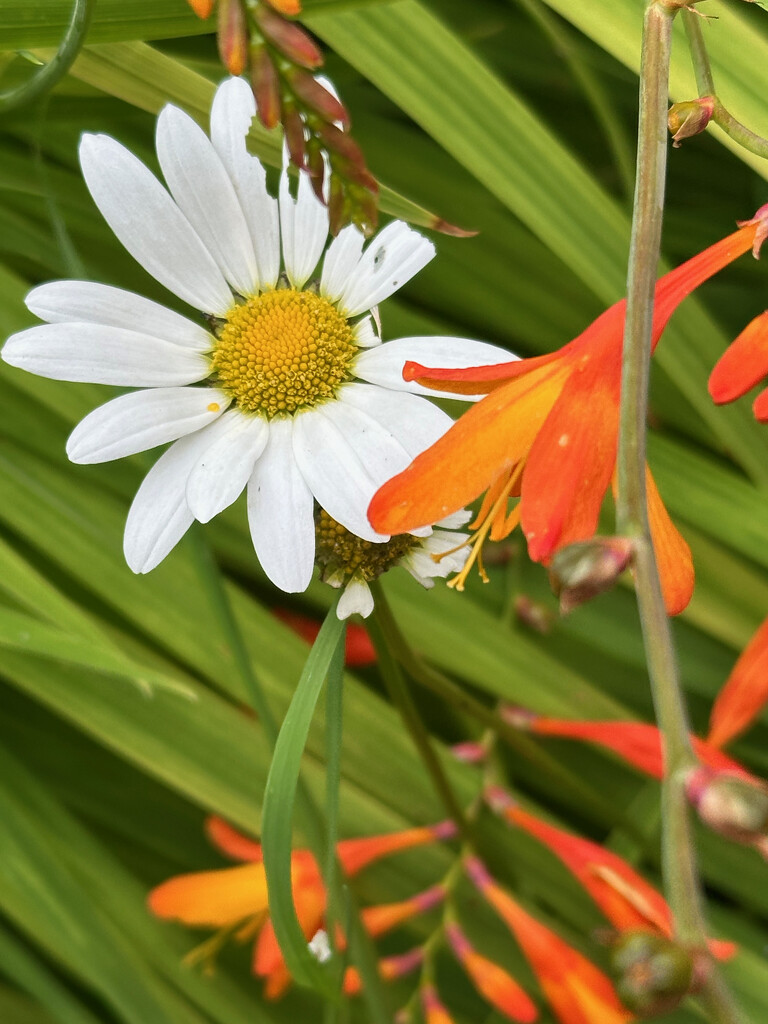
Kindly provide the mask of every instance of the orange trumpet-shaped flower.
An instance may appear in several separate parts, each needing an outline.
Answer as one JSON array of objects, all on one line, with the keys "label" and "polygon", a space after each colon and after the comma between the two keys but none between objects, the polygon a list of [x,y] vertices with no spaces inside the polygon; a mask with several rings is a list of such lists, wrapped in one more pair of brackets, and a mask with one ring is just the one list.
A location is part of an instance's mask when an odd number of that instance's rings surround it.
[{"label": "orange trumpet-shaped flower", "polygon": [[768,619],[758,629],[737,661],[715,702],[710,716],[710,729],[707,742],[718,747],[727,743],[747,728],[768,700]]},{"label": "orange trumpet-shaped flower", "polygon": [[[499,788],[495,787],[485,795],[492,806],[512,824],[523,829],[549,848],[580,883],[608,919],[619,932],[645,930],[655,932],[671,938],[673,934],[672,917],[668,904],[661,894],[621,857],[598,844],[559,829],[537,818],[517,805],[511,796]],[[722,960],[731,958],[737,950],[736,944],[712,939],[710,946],[713,955]]]},{"label": "orange trumpet-shaped flower", "polygon": [[597,967],[553,932],[530,915],[492,879],[480,861],[471,857],[466,863],[467,873],[478,889],[511,930],[535,973],[560,1024],[624,1024],[633,1019],[631,1014],[622,1006],[611,982]]},{"label": "orange trumpet-shaped flower", "polygon": [[[243,836],[220,819],[211,817],[206,825],[209,838],[224,854],[246,863],[224,869],[192,873],[172,878],[151,891],[148,898],[149,907],[159,917],[178,920],[187,925],[219,928],[241,941],[255,940],[253,972],[265,980],[265,996],[271,999],[278,998],[291,982],[269,916],[267,883],[260,844]],[[456,830],[450,821],[439,825],[338,842],[337,853],[345,873],[351,876],[377,860],[403,850],[453,836]],[[308,850],[296,850],[292,855],[292,889],[297,915],[308,942],[323,925],[326,906],[325,885],[313,855]],[[431,905],[422,893],[421,902]]]},{"label": "orange trumpet-shaped flower", "polygon": [[[378,966],[379,973],[383,980],[387,981],[402,977],[414,971],[423,963],[424,957],[423,947],[418,947],[406,953],[383,958],[379,961]],[[348,995],[358,995],[362,990],[362,980],[356,968],[347,968],[344,978],[344,992]]]},{"label": "orange trumpet-shaped flower", "polygon": [[[587,741],[609,749],[644,773],[659,779],[663,778],[663,744],[661,734],[656,726],[648,723],[613,721],[593,721],[560,719],[537,715],[524,709],[507,708],[502,715],[509,723],[537,734]],[[704,740],[692,735],[691,740],[696,755],[702,763],[715,769],[737,773],[745,776],[749,774],[741,765],[716,747],[710,739]]]},{"label": "orange trumpet-shaped flower", "polygon": [[480,995],[501,1014],[510,1020],[526,1024],[530,1024],[538,1018],[538,1011],[536,1006],[524,990],[504,969],[475,950],[457,923],[449,923],[446,928],[446,935],[454,953],[466,971]]},{"label": "orange trumpet-shaped flower", "polygon": [[[744,395],[768,375],[768,311],[764,311],[749,323],[717,362],[709,378],[709,393],[716,404],[728,403]],[[753,402],[753,411],[758,422],[768,423],[768,389],[764,389]]]},{"label": "orange trumpet-shaped flower", "polygon": [[[520,522],[533,560],[546,563],[557,549],[594,535],[603,498],[614,474],[617,445],[622,346],[626,304],[622,299],[599,317],[580,335],[555,353],[493,366],[438,370],[407,362],[403,377],[439,390],[485,395],[435,444],[377,492],[368,510],[373,528],[387,534],[406,532],[439,520],[487,492],[474,526],[476,554],[485,538],[502,539]],[[756,255],[768,231],[768,204],[735,232],[664,276],[657,282],[652,341],[655,347],[669,319],[681,301],[699,285],[751,247]],[[668,612],[679,613],[688,603],[694,586],[690,552],[670,520],[650,475],[647,476],[648,511]],[[521,498],[512,513],[508,509],[509,497]]]},{"label": "orange trumpet-shaped flower", "polygon": [[399,902],[367,907],[362,910],[361,916],[367,932],[373,937],[377,937],[394,928],[415,916],[426,912],[430,909],[440,904],[445,898],[445,888],[441,885],[437,885],[408,899]]},{"label": "orange trumpet-shaped flower", "polygon": [[426,984],[421,990],[421,1000],[426,1024],[455,1024],[454,1020],[440,999],[436,990],[432,984]]}]

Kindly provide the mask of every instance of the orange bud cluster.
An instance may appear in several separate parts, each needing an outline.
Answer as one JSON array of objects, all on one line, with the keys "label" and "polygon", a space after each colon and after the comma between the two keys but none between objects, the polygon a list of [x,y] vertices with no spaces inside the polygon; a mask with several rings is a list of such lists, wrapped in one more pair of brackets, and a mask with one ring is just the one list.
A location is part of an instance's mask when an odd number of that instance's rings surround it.
[{"label": "orange bud cluster", "polygon": [[[334,92],[314,75],[323,62],[321,50],[308,33],[291,18],[301,12],[301,3],[296,0],[218,0],[218,47],[222,62],[232,75],[249,74],[261,123],[269,129],[282,125],[291,162],[300,170],[308,174],[318,198],[328,205],[331,232],[336,235],[347,223],[355,223],[366,235],[375,229],[378,213],[378,184],[366,165],[362,151],[349,135],[350,119],[347,111]],[[210,17],[216,0],[189,0],[190,6],[202,18]]]}]

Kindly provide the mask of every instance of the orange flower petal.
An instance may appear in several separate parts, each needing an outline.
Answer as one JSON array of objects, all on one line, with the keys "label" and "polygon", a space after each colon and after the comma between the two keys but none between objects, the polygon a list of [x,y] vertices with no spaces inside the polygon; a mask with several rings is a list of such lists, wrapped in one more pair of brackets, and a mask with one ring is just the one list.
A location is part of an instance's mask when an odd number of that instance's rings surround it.
[{"label": "orange flower petal", "polygon": [[566,544],[592,536],[596,528],[601,505],[615,466],[620,382],[620,338],[613,350],[603,354],[580,349],[569,378],[531,448],[523,477],[521,493],[521,523],[528,542],[529,556],[536,561],[546,561],[554,550]]},{"label": "orange flower petal", "polygon": [[159,917],[176,919],[188,925],[220,927],[231,925],[265,911],[268,905],[266,879],[263,864],[248,864],[215,871],[201,872],[174,877],[152,890],[148,897],[149,908]]},{"label": "orange flower petal", "polygon": [[632,1017],[622,1006],[609,979],[593,964],[553,932],[530,915],[490,878],[481,863],[475,860],[467,863],[468,872],[487,901],[491,904],[513,933],[562,1024],[626,1024]]},{"label": "orange flower petal", "polygon": [[677,615],[686,608],[693,594],[695,576],[690,548],[673,523],[664,505],[649,469],[646,466],[646,479],[647,503],[651,534],[666,608],[669,615]]},{"label": "orange flower petal", "polygon": [[446,934],[454,953],[466,970],[479,994],[492,1006],[509,1019],[524,1024],[530,1024],[538,1018],[538,1011],[535,1005],[520,984],[497,964],[476,951],[457,924],[451,922],[446,929]]},{"label": "orange flower petal", "polygon": [[528,726],[531,731],[541,735],[549,735],[584,740],[598,744],[612,750],[641,771],[656,778],[661,778],[663,774],[662,746],[659,731],[655,726],[646,723],[611,721],[589,721],[556,719],[542,716],[533,718]]},{"label": "orange flower petal", "polygon": [[353,875],[374,861],[406,849],[441,839],[452,838],[456,833],[456,827],[452,822],[447,821],[434,826],[428,826],[375,836],[344,840],[338,843],[337,850],[339,858],[346,874]]},{"label": "orange flower petal", "polygon": [[213,11],[215,0],[187,0],[190,6],[200,19],[207,19]]},{"label": "orange flower petal", "polygon": [[428,910],[437,905],[444,899],[445,891],[442,886],[438,885],[409,899],[403,901],[364,908],[361,913],[362,920],[368,933],[373,937],[377,937],[415,916]]},{"label": "orange flower petal", "polygon": [[716,364],[710,376],[708,386],[710,395],[715,403],[720,404],[726,403],[740,397],[760,382],[768,373],[768,311],[765,311],[750,322],[726,350]]},{"label": "orange flower petal", "polygon": [[375,529],[385,534],[396,534],[434,523],[463,507],[488,488],[498,475],[524,458],[561,390],[569,369],[558,364],[545,366],[500,388],[469,409],[436,444],[422,454],[404,471],[389,481],[375,494],[368,511],[369,518]]},{"label": "orange flower petal", "polygon": [[763,389],[753,403],[752,407],[754,416],[758,422],[763,423],[768,422],[768,389]]},{"label": "orange flower petal", "polygon": [[301,0],[267,0],[272,8],[285,15],[297,15],[302,11]]},{"label": "orange flower petal", "polygon": [[768,700],[768,619],[758,629],[736,663],[714,704],[711,715],[708,742],[718,747],[727,743],[747,728]]},{"label": "orange flower petal", "polygon": [[210,816],[205,823],[205,830],[208,838],[222,853],[236,860],[259,863],[262,859],[262,851],[261,844],[244,836],[222,819],[216,816]]},{"label": "orange flower petal", "polygon": [[434,986],[427,984],[421,989],[421,998],[426,1024],[455,1024],[454,1020],[450,1015],[444,1005],[441,1001]]},{"label": "orange flower petal", "polygon": [[461,395],[486,394],[511,381],[519,378],[561,357],[564,349],[542,356],[483,366],[460,368],[441,368],[427,367],[415,361],[406,361],[403,371],[403,379],[407,381],[416,381],[423,386],[437,390],[448,391]]}]

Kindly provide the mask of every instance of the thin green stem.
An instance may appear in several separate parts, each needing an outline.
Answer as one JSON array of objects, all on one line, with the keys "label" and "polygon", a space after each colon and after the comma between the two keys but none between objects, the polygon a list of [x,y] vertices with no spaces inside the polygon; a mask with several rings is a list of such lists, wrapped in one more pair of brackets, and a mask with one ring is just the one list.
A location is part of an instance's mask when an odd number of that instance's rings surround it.
[{"label": "thin green stem", "polygon": [[763,158],[768,158],[768,140],[756,134],[731,115],[718,98],[701,25],[701,19],[691,11],[683,10],[683,18],[699,93],[701,97],[710,97],[714,103],[712,119],[730,138],[745,149]]},{"label": "thin green stem", "polygon": [[57,51],[50,61],[41,67],[26,81],[20,85],[0,93],[0,112],[4,113],[31,102],[53,88],[66,74],[74,62],[84,43],[95,5],[95,0],[74,0],[70,21]]},{"label": "thin green stem", "polygon": [[[425,662],[411,647],[400,629],[388,603],[378,606],[378,620],[391,650],[410,678],[420,685],[434,693],[461,712],[471,717],[490,730],[555,784],[562,796],[571,796],[578,805],[591,812],[600,823],[612,827],[617,825],[615,806],[574,777],[554,758],[541,749],[537,743],[519,729],[505,721],[496,710],[482,703],[438,670]],[[620,820],[619,826],[637,839],[641,839],[630,820]]]},{"label": "thin green stem", "polygon": [[338,878],[336,849],[338,837],[339,791],[341,775],[341,757],[343,726],[343,684],[345,628],[328,672],[326,687],[325,721],[326,775],[325,817],[326,844],[324,874],[328,896],[328,904],[326,912],[326,929],[332,949],[335,949],[335,927],[340,918],[340,907],[337,902],[338,890]]},{"label": "thin green stem", "polygon": [[385,624],[392,619],[387,600],[379,583],[375,582],[371,586],[375,603],[374,611],[368,623],[368,629],[375,648],[382,677],[392,700],[400,713],[404,723],[444,804],[449,815],[456,823],[463,837],[469,839],[469,827],[465,814],[433,746],[389,641],[390,632]]},{"label": "thin green stem", "polygon": [[[624,339],[618,455],[617,527],[620,533],[634,539],[636,593],[657,720],[664,738],[665,772],[662,784],[662,863],[666,890],[674,918],[676,938],[685,946],[704,953],[707,947],[701,892],[684,782],[687,770],[696,764],[674,648],[651,537],[646,502],[646,428],[655,286],[660,250],[667,152],[667,108],[672,24],[676,8],[659,0],[651,0],[645,12],[641,63],[637,171],[628,275],[627,309]],[[704,984],[711,1018],[721,1024],[735,1024],[742,1018],[711,965],[711,980]]]}]

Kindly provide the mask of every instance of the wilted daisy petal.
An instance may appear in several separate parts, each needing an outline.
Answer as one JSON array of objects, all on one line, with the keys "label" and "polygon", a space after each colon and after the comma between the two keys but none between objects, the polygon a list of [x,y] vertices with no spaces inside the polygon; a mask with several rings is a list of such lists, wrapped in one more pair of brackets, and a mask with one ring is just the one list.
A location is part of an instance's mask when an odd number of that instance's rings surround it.
[{"label": "wilted daisy petal", "polygon": [[217,419],[229,404],[229,398],[218,390],[199,388],[159,388],[132,393],[119,397],[96,409],[82,420],[72,433],[67,444],[67,454],[71,461],[83,464],[105,462],[137,453],[177,439],[200,429]]},{"label": "wilted daisy petal", "polygon": [[314,564],[315,542],[312,493],[305,482],[293,457],[292,436],[293,424],[288,420],[275,420],[270,424],[268,445],[257,463],[248,486],[248,517],[253,543],[263,569],[276,586],[288,593],[304,591],[309,584]]},{"label": "wilted daisy petal", "polygon": [[373,596],[367,583],[360,581],[352,581],[345,588],[339,600],[336,611],[337,617],[341,620],[345,619],[354,614],[358,614],[364,618],[369,616],[373,610],[374,606]]},{"label": "wilted daisy petal", "polygon": [[198,352],[206,352],[214,346],[215,340],[209,332],[200,325],[153,301],[124,290],[88,281],[57,281],[41,285],[33,289],[26,298],[27,308],[41,319],[49,323],[82,322],[111,327],[124,328],[129,325],[132,331],[149,335]]},{"label": "wilted daisy petal", "polygon": [[186,113],[169,104],[161,112],[158,119],[156,136],[158,157],[163,174],[174,199],[216,262],[228,283],[242,295],[250,294],[258,288],[258,275],[252,242],[234,187],[221,160],[209,139],[198,125]]},{"label": "wilted daisy petal", "polygon": [[210,372],[208,362],[202,355],[171,343],[126,329],[85,323],[54,323],[28,329],[10,337],[3,348],[3,359],[9,364],[44,377],[69,381],[139,387],[184,386],[204,379]]},{"label": "wilted daisy petal", "polygon": [[215,261],[182,212],[159,182],[138,158],[108,136],[85,134],[80,142],[80,159],[84,177],[93,198],[110,227],[129,253],[158,281],[191,306],[212,314],[224,314],[232,303],[231,293]]}]

